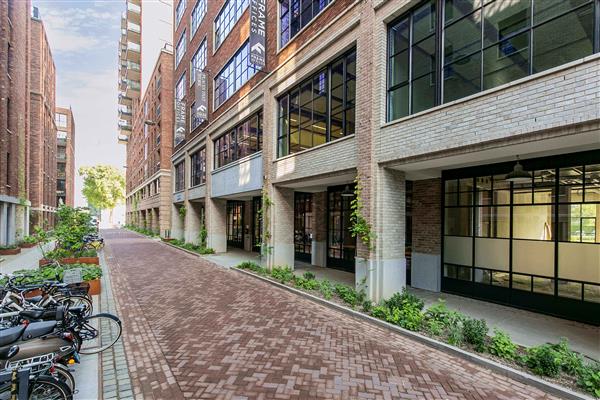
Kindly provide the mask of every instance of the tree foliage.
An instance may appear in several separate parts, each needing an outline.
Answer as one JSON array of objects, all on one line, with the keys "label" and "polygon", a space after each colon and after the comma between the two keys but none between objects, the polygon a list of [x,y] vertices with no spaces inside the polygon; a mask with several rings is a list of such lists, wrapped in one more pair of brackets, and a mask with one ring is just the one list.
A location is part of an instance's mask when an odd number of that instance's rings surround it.
[{"label": "tree foliage", "polygon": [[79,174],[84,178],[84,183],[82,192],[91,206],[101,210],[112,210],[118,203],[122,202],[125,196],[125,179],[123,175],[117,168],[107,165],[98,165],[90,167],[79,167]]}]

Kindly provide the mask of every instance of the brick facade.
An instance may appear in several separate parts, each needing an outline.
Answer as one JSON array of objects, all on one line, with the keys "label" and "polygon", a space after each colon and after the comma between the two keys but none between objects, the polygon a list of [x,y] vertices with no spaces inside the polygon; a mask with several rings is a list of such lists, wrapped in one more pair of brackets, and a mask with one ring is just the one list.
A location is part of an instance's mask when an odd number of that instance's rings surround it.
[{"label": "brick facade", "polygon": [[429,254],[440,254],[441,250],[441,223],[442,219],[441,210],[441,180],[437,178],[435,179],[418,180],[413,182],[412,225],[412,251],[415,252]]},{"label": "brick facade", "polygon": [[38,225],[52,226],[54,222],[54,214],[56,203],[56,153],[57,149],[55,115],[55,100],[56,82],[54,62],[42,20],[33,16],[31,20],[30,73],[30,129],[29,196],[32,206],[31,226]]},{"label": "brick facade", "polygon": [[164,234],[170,229],[171,198],[170,194],[171,182],[170,173],[173,133],[174,102],[173,97],[173,53],[163,48],[158,57],[148,85],[133,118],[133,129],[127,145],[126,204],[127,222]]}]

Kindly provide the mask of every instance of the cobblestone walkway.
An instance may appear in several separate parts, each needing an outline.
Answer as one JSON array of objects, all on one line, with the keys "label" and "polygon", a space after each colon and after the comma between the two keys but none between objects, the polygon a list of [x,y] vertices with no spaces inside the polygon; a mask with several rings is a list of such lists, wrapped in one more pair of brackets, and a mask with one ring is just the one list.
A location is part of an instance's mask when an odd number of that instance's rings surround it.
[{"label": "cobblestone walkway", "polygon": [[149,399],[213,398],[292,399],[393,399],[543,399],[551,397],[536,389],[491,372],[486,369],[361,320],[356,319],[265,283],[213,265],[196,257],[124,230],[104,231],[107,240],[106,253],[119,314],[124,322],[124,340],[135,397]]}]

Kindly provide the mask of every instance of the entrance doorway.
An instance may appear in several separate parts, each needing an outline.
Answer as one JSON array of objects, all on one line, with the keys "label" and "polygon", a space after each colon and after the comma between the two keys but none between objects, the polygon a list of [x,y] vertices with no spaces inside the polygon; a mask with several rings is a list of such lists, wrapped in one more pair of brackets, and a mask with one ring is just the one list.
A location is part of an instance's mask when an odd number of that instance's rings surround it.
[{"label": "entrance doorway", "polygon": [[342,195],[347,189],[343,186],[328,188],[327,215],[328,226],[327,245],[327,265],[330,267],[344,270],[350,272],[355,272],[356,238],[351,235],[350,230],[351,224],[350,220],[351,212],[351,203],[355,196],[344,196]]},{"label": "entrance doorway", "polygon": [[230,246],[243,249],[244,247],[244,211],[244,201],[227,201],[227,244]]},{"label": "entrance doorway", "polygon": [[295,258],[307,262],[311,262],[311,256],[313,228],[312,226],[313,214],[312,194],[309,193],[295,192],[294,217],[294,236]]}]

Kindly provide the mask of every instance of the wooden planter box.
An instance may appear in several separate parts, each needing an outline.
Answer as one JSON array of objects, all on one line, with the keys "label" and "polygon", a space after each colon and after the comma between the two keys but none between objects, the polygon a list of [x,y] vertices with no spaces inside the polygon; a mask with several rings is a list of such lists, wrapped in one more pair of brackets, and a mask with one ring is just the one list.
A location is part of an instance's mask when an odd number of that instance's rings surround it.
[{"label": "wooden planter box", "polygon": [[[97,257],[77,257],[75,258],[64,258],[59,260],[59,263],[64,264],[92,264],[99,265],[99,258]],[[46,259],[40,259],[39,262],[39,266],[41,267],[43,266],[51,263],[51,261]]]},{"label": "wooden planter box", "polygon": [[37,243],[23,243],[19,246],[24,249],[30,248],[34,248],[33,247],[37,246]]},{"label": "wooden planter box", "polygon": [[16,255],[20,253],[21,252],[21,248],[18,247],[14,249],[0,249],[0,255]]},{"label": "wooden planter box", "polygon": [[99,279],[94,279],[96,280],[87,281],[87,282],[90,286],[88,294],[91,296],[92,295],[99,295],[101,292],[101,280]]}]

